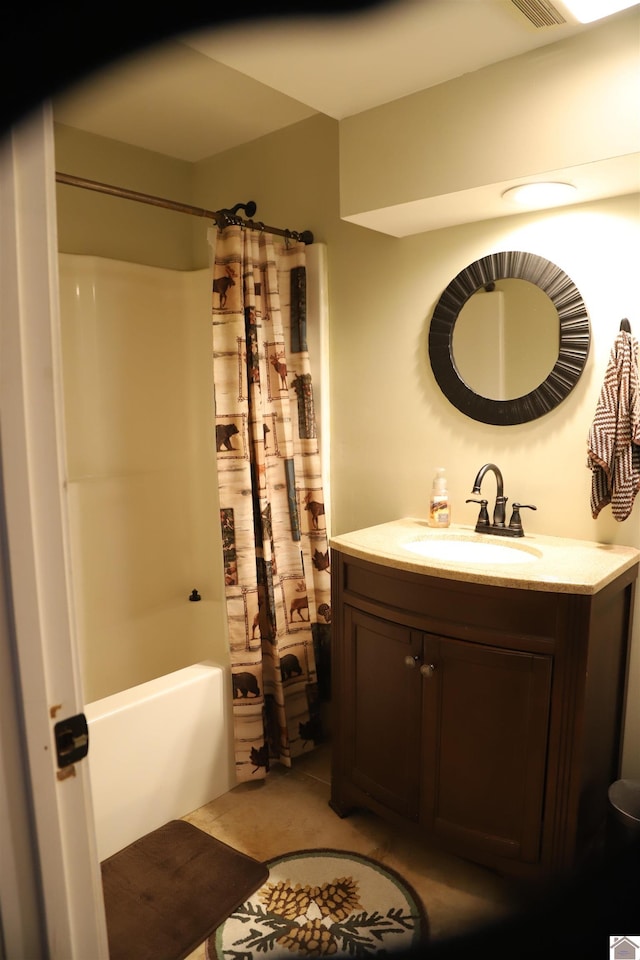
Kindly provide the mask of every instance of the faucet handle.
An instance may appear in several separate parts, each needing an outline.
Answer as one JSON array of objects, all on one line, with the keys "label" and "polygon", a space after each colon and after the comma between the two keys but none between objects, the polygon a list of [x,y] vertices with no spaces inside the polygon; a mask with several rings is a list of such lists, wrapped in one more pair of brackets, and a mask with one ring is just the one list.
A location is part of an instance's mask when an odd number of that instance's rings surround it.
[{"label": "faucet handle", "polygon": [[514,502],[512,506],[512,515],[509,524],[509,528],[515,530],[523,530],[520,515],[520,510],[525,508],[534,510],[538,510],[536,506],[517,503]]},{"label": "faucet handle", "polygon": [[476,528],[480,526],[489,526],[489,519],[487,507],[488,505],[488,500],[484,499],[477,500],[472,498],[465,501],[467,503],[472,502],[481,504],[481,508],[478,517]]}]

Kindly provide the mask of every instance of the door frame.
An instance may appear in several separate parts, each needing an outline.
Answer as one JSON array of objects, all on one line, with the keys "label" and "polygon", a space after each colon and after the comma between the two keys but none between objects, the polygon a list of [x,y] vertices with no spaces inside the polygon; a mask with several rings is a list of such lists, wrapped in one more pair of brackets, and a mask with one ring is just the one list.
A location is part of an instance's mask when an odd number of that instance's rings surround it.
[{"label": "door frame", "polygon": [[[16,809],[19,795],[25,802],[19,836],[10,848],[9,881],[0,884],[0,911],[5,939],[0,955],[22,956],[27,920],[42,932],[41,955],[52,960],[108,960],[108,949],[100,869],[96,843],[88,765],[81,762],[60,770],[56,761],[54,723],[83,711],[83,697],[74,624],[64,484],[64,437],[62,411],[54,143],[52,110],[46,103],[10,132],[0,145],[0,429],[2,463],[0,519],[7,522],[3,535],[6,602],[2,654],[12,660],[12,703],[2,707],[3,730],[6,712],[13,712],[11,727],[22,732],[22,757],[0,752],[0,807]],[[14,905],[8,892],[13,881],[29,892],[22,908],[24,915],[14,928],[6,924]],[[28,862],[18,859],[16,843],[34,851]],[[10,777],[21,766],[17,784]],[[4,846],[6,825],[0,834]]]}]

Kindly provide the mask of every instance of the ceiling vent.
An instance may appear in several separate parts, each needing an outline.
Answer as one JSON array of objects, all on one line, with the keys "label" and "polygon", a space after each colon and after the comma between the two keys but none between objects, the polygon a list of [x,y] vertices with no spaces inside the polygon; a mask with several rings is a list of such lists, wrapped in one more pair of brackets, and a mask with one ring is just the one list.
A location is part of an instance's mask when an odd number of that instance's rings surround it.
[{"label": "ceiling vent", "polygon": [[527,18],[535,27],[551,26],[566,23],[566,20],[553,4],[545,0],[512,0],[512,2]]}]

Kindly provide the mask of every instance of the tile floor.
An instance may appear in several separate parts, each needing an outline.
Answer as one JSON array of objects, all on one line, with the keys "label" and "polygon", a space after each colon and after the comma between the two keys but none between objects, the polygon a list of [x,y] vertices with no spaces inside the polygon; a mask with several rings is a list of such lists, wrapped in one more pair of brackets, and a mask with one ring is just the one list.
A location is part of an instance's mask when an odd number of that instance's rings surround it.
[{"label": "tile floor", "polygon": [[[282,853],[312,847],[328,847],[355,851],[383,862],[404,876],[421,898],[428,914],[432,939],[447,938],[505,918],[522,904],[518,890],[513,883],[482,867],[432,849],[409,828],[405,830],[388,824],[376,815],[362,811],[341,820],[329,807],[330,783],[330,748],[327,744],[297,760],[291,770],[275,765],[265,782],[243,784],[184,818],[217,838],[259,860],[267,860]],[[205,955],[203,944],[187,960],[202,960]]]}]

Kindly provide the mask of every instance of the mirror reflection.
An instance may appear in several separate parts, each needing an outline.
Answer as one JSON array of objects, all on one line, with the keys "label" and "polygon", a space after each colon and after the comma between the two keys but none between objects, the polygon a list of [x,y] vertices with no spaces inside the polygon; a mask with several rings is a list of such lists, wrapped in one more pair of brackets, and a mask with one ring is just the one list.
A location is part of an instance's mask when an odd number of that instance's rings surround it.
[{"label": "mirror reflection", "polygon": [[545,381],[555,364],[559,350],[560,324],[557,309],[546,293],[533,283],[523,279],[503,278],[479,288],[464,304],[454,325],[452,340],[453,359],[460,377],[477,395],[496,400],[511,400],[525,395]]}]

